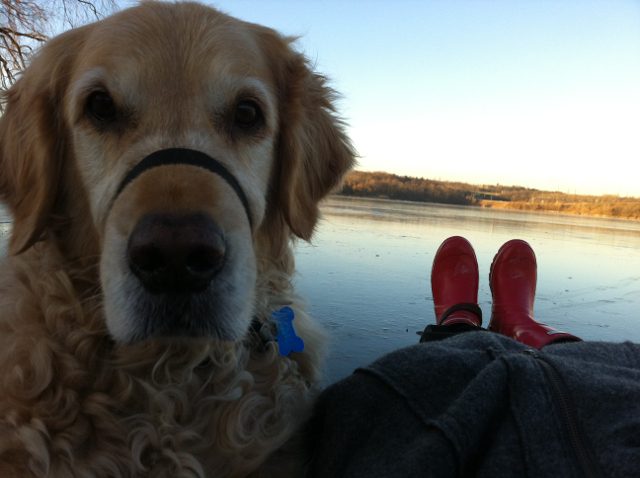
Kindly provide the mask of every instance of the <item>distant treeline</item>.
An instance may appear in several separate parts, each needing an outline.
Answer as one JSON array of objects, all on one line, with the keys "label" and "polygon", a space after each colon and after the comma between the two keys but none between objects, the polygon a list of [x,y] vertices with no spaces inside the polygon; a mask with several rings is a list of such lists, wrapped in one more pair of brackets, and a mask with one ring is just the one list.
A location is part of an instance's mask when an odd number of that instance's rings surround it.
[{"label": "distant treeline", "polygon": [[534,211],[550,211],[559,213],[623,218],[640,220],[640,198],[609,195],[601,196],[575,195],[558,192],[550,192],[516,186],[486,185],[475,185],[457,182],[450,182],[396,175],[382,172],[368,172],[354,171],[347,176],[340,194],[352,196],[371,197],[461,205],[470,205],[495,208]]}]

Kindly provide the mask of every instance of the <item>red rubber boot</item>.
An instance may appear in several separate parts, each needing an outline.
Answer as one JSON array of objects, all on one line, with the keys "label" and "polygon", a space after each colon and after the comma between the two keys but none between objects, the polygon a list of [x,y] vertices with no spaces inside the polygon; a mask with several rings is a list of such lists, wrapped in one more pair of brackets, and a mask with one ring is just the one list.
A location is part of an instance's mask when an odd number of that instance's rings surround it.
[{"label": "red rubber boot", "polygon": [[579,338],[565,332],[558,331],[547,325],[537,322],[533,318],[533,312],[537,275],[537,265],[534,252],[527,242],[520,240],[511,240],[504,244],[495,256],[490,269],[490,286],[493,298],[492,313],[489,329],[493,331],[512,338],[526,345],[539,349],[549,344],[564,341],[580,341]]},{"label": "red rubber boot", "polygon": [[431,275],[431,285],[437,325],[466,324],[479,327],[482,321],[482,315],[477,303],[478,283],[478,268],[476,256],[470,243],[462,237],[454,236],[445,240],[438,249],[434,258]]}]

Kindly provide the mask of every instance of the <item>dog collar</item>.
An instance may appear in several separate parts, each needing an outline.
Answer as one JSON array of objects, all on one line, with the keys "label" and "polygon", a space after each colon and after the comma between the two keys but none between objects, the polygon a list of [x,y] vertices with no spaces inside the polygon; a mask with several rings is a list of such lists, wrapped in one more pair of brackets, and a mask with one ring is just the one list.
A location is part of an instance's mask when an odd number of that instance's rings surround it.
[{"label": "dog collar", "polygon": [[171,165],[186,165],[198,167],[205,169],[219,176],[226,181],[228,185],[232,188],[240,200],[245,210],[251,230],[253,227],[253,222],[248,200],[240,184],[233,174],[219,161],[200,151],[183,148],[169,148],[153,152],[144,158],[129,171],[120,184],[112,201],[112,205],[125,187],[144,172],[155,167]]}]

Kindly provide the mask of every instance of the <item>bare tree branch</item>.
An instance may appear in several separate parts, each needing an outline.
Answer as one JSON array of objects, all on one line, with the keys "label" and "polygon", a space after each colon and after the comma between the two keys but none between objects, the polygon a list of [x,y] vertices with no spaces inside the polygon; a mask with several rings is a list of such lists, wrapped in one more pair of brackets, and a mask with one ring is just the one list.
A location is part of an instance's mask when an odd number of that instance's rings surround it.
[{"label": "bare tree branch", "polygon": [[84,0],[75,0],[79,3],[83,5],[89,10],[91,11],[96,18],[96,19],[99,18],[99,14],[94,4],[88,1]]},{"label": "bare tree branch", "polygon": [[[88,22],[96,20],[116,9],[115,0],[0,0],[0,85],[3,90],[10,87],[16,79],[20,71],[25,68],[31,55],[49,36],[67,28],[72,28]],[[0,112],[4,108],[0,104]]]},{"label": "bare tree branch", "polygon": [[12,43],[16,43],[15,38],[20,37],[24,37],[32,39],[41,42],[46,40],[46,36],[36,32],[21,32],[10,28],[0,27],[0,33],[3,37],[7,37]]}]

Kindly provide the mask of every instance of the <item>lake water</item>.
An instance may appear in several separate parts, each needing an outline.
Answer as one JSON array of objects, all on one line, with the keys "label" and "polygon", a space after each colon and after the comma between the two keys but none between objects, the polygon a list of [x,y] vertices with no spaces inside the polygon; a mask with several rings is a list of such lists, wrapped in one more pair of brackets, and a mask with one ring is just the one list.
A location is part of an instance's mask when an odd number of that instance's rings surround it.
[{"label": "lake water", "polygon": [[535,307],[536,318],[588,340],[631,341],[640,342],[640,222],[631,221],[494,210],[477,208],[341,197],[332,197],[322,206],[323,218],[312,244],[298,243],[296,251],[298,273],[295,282],[313,315],[328,329],[332,344],[327,366],[327,379],[331,381],[344,376],[388,351],[418,342],[416,333],[435,320],[430,287],[430,270],[434,255],[441,242],[451,235],[464,235],[475,247],[480,269],[479,301],[484,314],[484,325],[489,322],[491,307],[488,275],[491,262],[499,247],[509,239],[520,238],[529,242],[536,252],[538,263],[538,286]]},{"label": "lake water", "polygon": [[[417,342],[417,333],[434,320],[429,275],[434,254],[442,241],[452,235],[464,235],[474,245],[481,269],[479,300],[488,324],[491,306],[488,273],[494,255],[502,244],[513,237],[529,241],[536,252],[538,261],[538,290],[535,307],[536,315],[542,321],[590,340],[629,341],[640,342],[640,222],[493,210],[487,209],[340,197],[332,197],[322,205],[323,218],[312,243],[297,243],[296,254],[298,271],[295,281],[311,312],[328,330],[332,342],[327,365],[327,382],[341,378],[387,352]],[[4,253],[10,228],[9,219],[0,209],[0,252]]]}]

